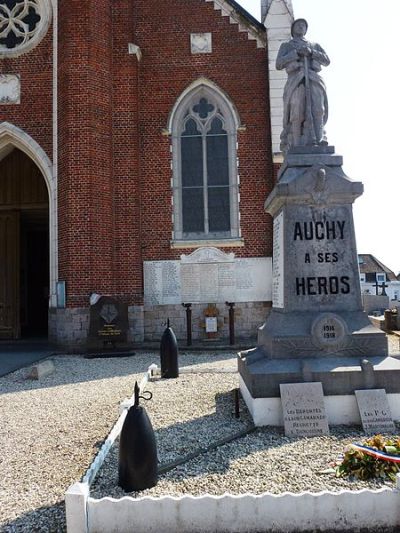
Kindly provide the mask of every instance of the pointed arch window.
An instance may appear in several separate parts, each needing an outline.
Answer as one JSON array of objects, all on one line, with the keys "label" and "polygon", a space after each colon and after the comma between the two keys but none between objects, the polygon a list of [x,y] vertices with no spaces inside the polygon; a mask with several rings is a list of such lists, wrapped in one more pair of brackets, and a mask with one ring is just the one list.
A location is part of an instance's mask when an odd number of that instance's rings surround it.
[{"label": "pointed arch window", "polygon": [[183,99],[176,111],[173,126],[173,163],[174,175],[173,179],[174,197],[174,236],[175,240],[230,239],[239,237],[238,182],[236,148],[236,122],[230,105],[222,95],[203,86]]}]

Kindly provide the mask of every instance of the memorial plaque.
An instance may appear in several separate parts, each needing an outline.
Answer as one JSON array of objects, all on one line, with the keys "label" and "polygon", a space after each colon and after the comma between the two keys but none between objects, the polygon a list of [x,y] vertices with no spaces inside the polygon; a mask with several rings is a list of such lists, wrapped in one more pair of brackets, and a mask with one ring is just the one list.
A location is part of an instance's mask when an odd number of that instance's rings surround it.
[{"label": "memorial plaque", "polygon": [[272,258],[250,258],[236,259],[235,264],[235,298],[231,301],[240,302],[272,301]]},{"label": "memorial plaque", "polygon": [[128,320],[128,306],[108,296],[103,296],[98,299],[96,303],[90,307],[90,319],[88,341],[88,347],[91,349],[99,349],[120,347],[127,342]]},{"label": "memorial plaque", "polygon": [[272,273],[272,258],[245,258],[235,259],[233,254],[226,254],[216,249],[206,247],[198,250],[187,256],[182,256],[181,261],[144,261],[144,299],[146,305],[175,305],[184,302],[198,303],[221,302],[229,301],[240,302],[271,301],[272,297],[271,285]]},{"label": "memorial plaque", "polygon": [[356,390],[355,393],[358,406],[360,413],[363,429],[367,433],[391,433],[395,431],[395,426],[392,417],[385,390],[383,389],[372,389],[370,390]]},{"label": "memorial plaque", "polygon": [[284,426],[286,436],[301,436],[308,437],[324,435],[329,435],[329,430],[324,401],[322,385],[320,382],[312,382],[308,383],[280,384],[280,391],[282,403]]},{"label": "memorial plaque", "polygon": [[217,317],[206,317],[205,321],[205,325],[206,333],[215,333],[218,331],[217,324]]},{"label": "memorial plaque", "polygon": [[190,302],[192,303],[201,301],[200,269],[200,265],[192,264],[181,265],[181,278],[182,302]]},{"label": "memorial plaque", "polygon": [[149,261],[144,263],[144,292],[146,305],[172,305],[181,303],[180,261]]}]

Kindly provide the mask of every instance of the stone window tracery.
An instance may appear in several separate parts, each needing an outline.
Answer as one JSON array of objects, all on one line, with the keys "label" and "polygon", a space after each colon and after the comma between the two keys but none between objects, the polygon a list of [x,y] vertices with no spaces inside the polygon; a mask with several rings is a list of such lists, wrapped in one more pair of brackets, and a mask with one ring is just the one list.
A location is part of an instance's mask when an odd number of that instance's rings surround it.
[{"label": "stone window tracery", "polygon": [[236,122],[230,105],[223,95],[206,86],[202,86],[182,100],[175,114],[173,125],[172,139],[174,179],[174,240],[222,239],[230,239],[239,237],[238,183],[236,150],[237,134]]},{"label": "stone window tracery", "polygon": [[30,50],[39,43],[47,31],[50,22],[51,12],[51,8],[49,0],[0,0],[0,57],[15,57]]}]

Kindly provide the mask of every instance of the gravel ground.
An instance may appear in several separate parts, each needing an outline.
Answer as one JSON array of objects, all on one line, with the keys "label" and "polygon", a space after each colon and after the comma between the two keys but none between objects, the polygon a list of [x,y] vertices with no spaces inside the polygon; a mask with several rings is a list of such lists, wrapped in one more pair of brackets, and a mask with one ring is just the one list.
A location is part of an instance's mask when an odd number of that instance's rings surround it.
[{"label": "gravel ground", "polygon": [[[331,428],[331,436],[308,438],[286,438],[282,428],[260,428],[244,437],[219,447],[214,451],[202,454],[161,476],[156,486],[144,491],[131,493],[133,497],[170,495],[179,496],[186,494],[199,495],[206,494],[221,495],[227,492],[234,494],[251,493],[255,494],[310,491],[376,489],[383,486],[394,487],[393,483],[372,481],[366,482],[337,478],[333,472],[323,473],[339,460],[346,445],[364,438],[364,433],[357,427],[337,426]],[[161,465],[178,459],[208,445],[252,426],[251,419],[243,402],[240,421],[234,418],[233,398],[232,389],[237,387],[237,374],[218,373],[218,368],[210,369],[208,374],[198,374],[194,368],[176,379],[154,381],[145,388],[153,393],[153,400],[145,405],[156,433],[158,456]],[[118,448],[117,444],[107,458],[91,490],[91,495],[96,498],[108,496],[119,498],[127,494],[118,486]],[[165,408],[174,400],[173,409]]]},{"label": "gravel ground", "polygon": [[[117,419],[119,402],[131,395],[135,379],[140,379],[150,363],[159,361],[158,353],[140,353],[129,358],[94,359],[88,360],[78,356],[64,356],[52,357],[57,372],[39,381],[24,380],[25,370],[20,370],[0,379],[0,450],[0,532],[65,532],[64,494],[68,486],[82,477],[102,442]],[[343,444],[357,439],[361,434],[357,428],[331,428],[331,436],[312,439],[287,439],[278,428],[258,429],[252,434],[180,466],[161,477],[157,487],[141,494],[162,494],[244,492],[319,490],[323,487],[338,490],[342,481],[322,472],[343,450]],[[154,400],[145,403],[157,432],[159,456],[162,463],[172,460],[210,442],[215,437],[220,439],[248,426],[251,422],[244,407],[239,421],[232,416],[232,389],[237,387],[236,362],[232,353],[186,353],[180,353],[181,376],[179,380],[155,381],[148,386],[154,391]],[[116,484],[115,465],[118,450],[115,446],[93,487],[93,495],[123,495]],[[399,339],[390,336],[391,353],[399,353]],[[351,488],[359,488],[358,484],[351,483]],[[261,476],[259,465],[264,462]]]}]

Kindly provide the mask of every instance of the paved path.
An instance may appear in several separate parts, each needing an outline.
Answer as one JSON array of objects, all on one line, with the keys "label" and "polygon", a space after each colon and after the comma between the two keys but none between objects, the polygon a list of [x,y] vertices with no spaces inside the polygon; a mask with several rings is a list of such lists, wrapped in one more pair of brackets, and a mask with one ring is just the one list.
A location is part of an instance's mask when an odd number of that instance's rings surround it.
[{"label": "paved path", "polygon": [[0,376],[2,376],[47,357],[56,352],[49,344],[41,340],[33,340],[31,341],[17,341],[13,342],[5,341],[0,341]]}]

